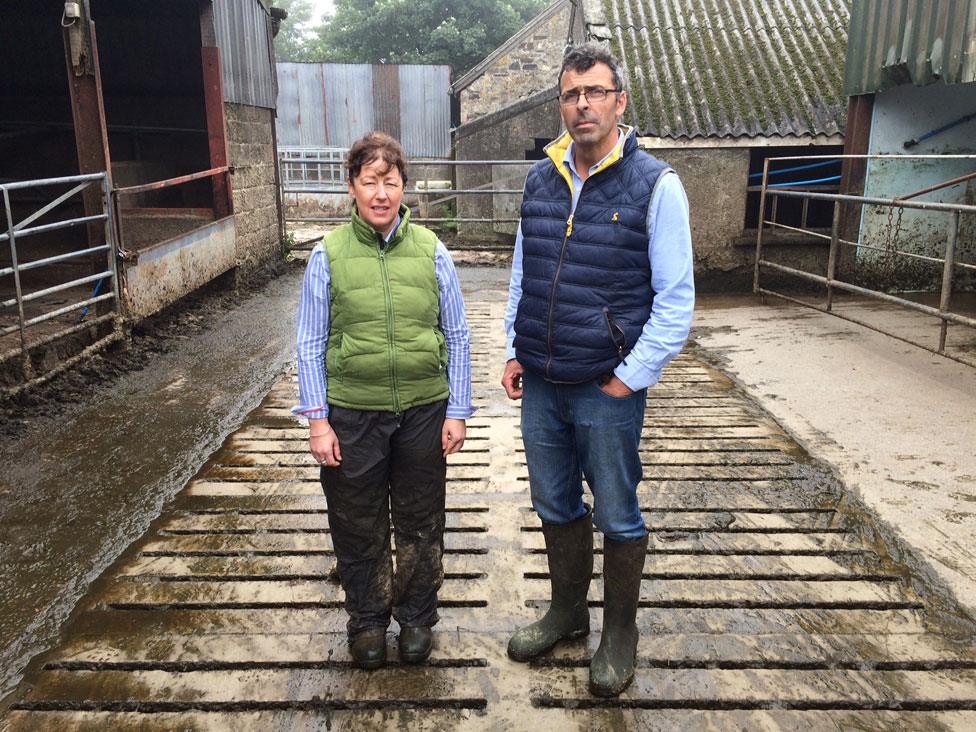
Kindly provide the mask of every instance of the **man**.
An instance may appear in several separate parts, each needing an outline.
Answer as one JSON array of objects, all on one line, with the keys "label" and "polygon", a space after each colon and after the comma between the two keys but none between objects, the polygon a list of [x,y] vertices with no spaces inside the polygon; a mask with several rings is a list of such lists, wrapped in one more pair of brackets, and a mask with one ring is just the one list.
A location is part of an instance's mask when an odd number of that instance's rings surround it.
[{"label": "man", "polygon": [[[515,632],[507,647],[511,658],[524,662],[549,651],[559,640],[583,637],[590,631],[587,595],[593,568],[593,523],[604,535],[604,614],[602,639],[590,665],[590,690],[600,696],[616,696],[632,682],[638,633],[635,621],[648,538],[635,491],[642,477],[639,448],[647,388],[658,381],[662,368],[681,350],[689,331],[694,303],[693,267],[687,201],[679,179],[669,167],[638,149],[634,129],[617,124],[627,105],[624,74],[615,58],[601,47],[588,44],[567,50],[558,78],[560,110],[567,132],[546,147],[548,157],[534,165],[527,177],[515,250],[505,322],[508,339],[508,359],[502,383],[510,399],[523,399],[521,425],[534,508],[542,521],[551,580],[552,604],[542,619]],[[593,494],[593,513],[583,501],[583,476]]]}]

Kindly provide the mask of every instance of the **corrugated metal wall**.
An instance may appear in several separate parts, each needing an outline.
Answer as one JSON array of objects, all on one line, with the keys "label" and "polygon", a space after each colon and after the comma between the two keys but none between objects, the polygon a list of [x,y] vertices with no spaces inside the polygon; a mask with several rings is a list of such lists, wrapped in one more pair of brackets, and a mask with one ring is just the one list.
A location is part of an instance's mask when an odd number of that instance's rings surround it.
[{"label": "corrugated metal wall", "polygon": [[270,23],[270,19],[267,12],[258,0],[213,0],[214,22],[218,45],[220,49],[225,101],[259,107],[275,108],[277,94]]},{"label": "corrugated metal wall", "polygon": [[859,0],[853,4],[846,64],[844,91],[849,95],[872,93],[904,83],[925,85],[941,79],[946,83],[967,83],[976,81],[976,0]]},{"label": "corrugated metal wall", "polygon": [[398,137],[410,157],[444,157],[450,153],[450,66],[279,63],[277,73],[279,90],[277,130],[279,146],[348,147],[360,136],[374,128]]}]

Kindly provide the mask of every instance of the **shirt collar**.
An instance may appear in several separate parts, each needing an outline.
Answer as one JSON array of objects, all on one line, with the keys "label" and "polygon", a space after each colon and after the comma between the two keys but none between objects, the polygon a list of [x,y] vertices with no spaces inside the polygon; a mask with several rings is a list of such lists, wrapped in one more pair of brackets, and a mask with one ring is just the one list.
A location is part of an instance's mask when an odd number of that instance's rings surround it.
[{"label": "shirt collar", "polygon": [[[571,140],[568,145],[564,154],[563,161],[565,165],[568,165],[573,175],[578,178],[580,177],[575,164],[575,159],[574,152],[576,143]],[[617,126],[618,138],[614,145],[608,153],[599,161],[589,168],[591,174],[603,164],[617,149],[621,142],[625,137],[624,132],[619,125]]]}]

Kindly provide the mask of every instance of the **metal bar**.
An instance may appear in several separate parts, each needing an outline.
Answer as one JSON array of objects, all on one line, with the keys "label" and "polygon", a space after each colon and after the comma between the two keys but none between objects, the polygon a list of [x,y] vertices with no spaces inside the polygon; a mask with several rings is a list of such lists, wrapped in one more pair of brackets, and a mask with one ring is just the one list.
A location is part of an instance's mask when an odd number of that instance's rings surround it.
[{"label": "metal bar", "polygon": [[938,184],[933,185],[895,199],[899,203],[925,194],[931,192],[957,184],[971,179],[976,178],[976,171]]},{"label": "metal bar", "polygon": [[94,181],[105,176],[104,172],[90,174],[67,176],[43,179],[11,182],[9,183],[0,183],[0,190],[15,190],[33,187],[40,187],[69,184],[85,181]]},{"label": "metal bar", "polygon": [[948,327],[948,323],[944,317],[949,308],[952,289],[953,269],[961,215],[957,212],[952,215],[950,234],[947,242],[939,309],[944,316],[940,326],[939,346],[938,351],[944,354]]},{"label": "metal bar", "polygon": [[[899,335],[881,330],[877,327],[865,321],[833,311],[830,315],[869,329],[873,331],[908,344],[945,357],[968,366],[976,367],[976,362],[945,352],[940,353],[934,349],[919,342],[913,341]],[[826,313],[825,308],[774,291],[762,289],[760,294],[774,297],[822,312]]]},{"label": "metal bar", "polygon": [[115,313],[117,317],[122,313],[121,292],[118,271],[119,240],[115,229],[116,221],[112,192],[106,178],[102,185],[102,195],[107,216],[105,224],[106,242],[108,249],[108,267],[112,273],[112,291],[115,301]]},{"label": "metal bar", "polygon": [[777,157],[768,159],[779,161],[803,160],[848,159],[864,159],[869,160],[873,159],[890,160],[923,160],[927,159],[940,160],[948,159],[959,160],[976,160],[976,154],[920,154],[912,155],[890,154],[844,154],[842,155],[810,155]]},{"label": "metal bar", "polygon": [[97,342],[90,345],[74,356],[59,363],[51,370],[26,382],[15,387],[9,387],[0,391],[3,397],[8,399],[26,390],[43,384],[77,364],[86,360],[99,351],[124,337],[122,332],[116,330]]},{"label": "metal bar", "polygon": [[18,325],[10,328],[9,332],[20,331],[22,360],[25,373],[28,377],[32,376],[32,372],[27,345],[26,325],[17,255],[15,234],[11,208],[9,191],[3,188],[4,205],[8,228],[8,238],[11,255],[12,267],[14,271],[15,293],[15,298],[18,309]]},{"label": "metal bar", "polygon": [[[846,291],[898,305],[938,318],[944,318],[952,322],[976,328],[976,319],[953,313],[942,313],[939,309],[894,296],[861,287],[834,279],[833,286]],[[823,285],[827,285],[827,278],[766,260],[762,260],[761,265]]]},{"label": "metal bar", "polygon": [[[60,338],[87,330],[93,327],[109,321],[115,319],[116,315],[113,313],[106,314],[81,323],[78,323],[64,330],[58,332],[34,339],[31,345],[32,349],[36,350],[56,341]],[[20,349],[14,348],[0,354],[0,364],[20,354]]]},{"label": "metal bar", "polygon": [[51,210],[91,185],[91,182],[85,182],[78,185],[35,212],[23,220],[15,226],[15,231],[19,231]]},{"label": "metal bar", "polygon": [[[111,271],[103,271],[103,272],[91,275],[54,286],[41,290],[30,293],[22,297],[22,301],[26,303],[38,299],[47,295],[59,292],[84,284],[102,279],[111,276]],[[0,302],[0,307],[9,307],[17,303],[17,299],[14,298]]]},{"label": "metal bar", "polygon": [[976,213],[976,206],[963,204],[952,204],[937,202],[926,202],[908,201],[900,202],[894,199],[858,196],[846,194],[838,194],[820,193],[808,191],[794,191],[787,189],[777,189],[776,194],[780,196],[799,198],[807,197],[811,199],[829,201],[851,201],[866,204],[921,209],[919,210],[958,211],[968,213]]},{"label": "metal bar", "polygon": [[[113,294],[109,293],[76,303],[28,320],[23,324],[26,328],[82,308],[106,300],[113,298]],[[6,335],[17,330],[17,326],[10,326],[0,330],[0,336]]]},{"label": "metal bar", "polygon": [[833,284],[835,273],[839,231],[840,213],[840,204],[834,201],[833,210],[830,247],[829,249],[827,271],[827,297],[826,308],[828,312],[832,309],[833,303]]},{"label": "metal bar", "polygon": [[801,228],[804,229],[807,227],[808,219],[808,212],[810,199],[804,198],[802,203],[801,222]]},{"label": "metal bar", "polygon": [[114,189],[115,195],[128,195],[166,188],[205,178],[216,176],[228,172],[228,166],[225,165],[194,173],[146,184],[128,187]]},{"label": "metal bar", "polygon": [[[778,191],[769,191],[773,196],[772,200],[771,215],[772,222],[775,224],[778,217],[778,203],[779,199],[778,195]],[[771,186],[767,186],[768,189]]]},{"label": "metal bar", "polygon": [[762,257],[763,231],[763,224],[765,217],[765,209],[769,167],[769,159],[765,158],[763,165],[763,174],[761,184],[761,189],[759,207],[759,223],[757,229],[757,236],[754,275],[754,293],[758,293],[760,286],[760,261]]},{"label": "metal bar", "polygon": [[[67,228],[78,225],[94,223],[106,219],[106,213],[72,219],[67,219],[62,221],[35,227],[28,228],[17,232],[17,236],[20,238],[41,233]],[[7,240],[10,234],[0,234],[0,242]]]},{"label": "metal bar", "polygon": [[[484,195],[505,194],[522,194],[524,189],[434,189],[430,190],[418,189],[404,190],[404,195],[412,195],[427,196],[436,194],[447,199],[456,195],[471,195],[480,194]],[[285,186],[284,194],[311,193],[338,194],[347,195],[348,188],[333,188],[299,187]]]},{"label": "metal bar", "polygon": [[[520,218],[475,218],[471,217],[445,218],[433,218],[411,217],[410,221],[416,223],[446,223],[450,222],[461,223],[518,223]],[[294,222],[342,223],[349,223],[349,216],[338,216],[336,217],[300,217],[288,218],[287,221]]]},{"label": "metal bar", "polygon": [[[894,254],[935,264],[943,264],[945,259],[899,250],[889,250],[885,248],[856,242],[838,237],[838,242],[858,249],[865,249],[885,253]],[[795,227],[781,223],[775,223],[768,220],[763,221],[773,227],[800,233],[819,239],[830,240],[830,235],[822,234],[813,230]],[[955,266],[976,271],[976,265],[963,262],[956,262]]]},{"label": "metal bar", "polygon": [[[19,264],[18,268],[21,272],[52,264],[88,254],[93,254],[102,251],[110,249],[108,244],[102,245],[42,259]],[[11,267],[0,269],[0,276],[5,276],[11,274],[15,270]]]},{"label": "metal bar", "polygon": [[[202,71],[202,78],[209,150],[209,162],[213,169],[223,168],[225,171],[229,160],[226,133],[226,125],[220,49],[214,44],[201,47]],[[216,218],[223,218],[232,213],[231,185],[229,176],[214,176],[212,183],[213,207]]]}]

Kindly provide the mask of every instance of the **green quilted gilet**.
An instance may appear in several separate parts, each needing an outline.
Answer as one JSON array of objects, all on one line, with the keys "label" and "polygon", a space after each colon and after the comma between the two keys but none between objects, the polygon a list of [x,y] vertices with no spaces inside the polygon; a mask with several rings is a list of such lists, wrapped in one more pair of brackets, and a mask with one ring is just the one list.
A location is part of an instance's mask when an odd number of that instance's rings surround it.
[{"label": "green quilted gilet", "polygon": [[329,404],[362,410],[401,412],[412,407],[431,403],[448,398],[447,351],[443,334],[439,328],[439,293],[434,264],[436,236],[424,227],[409,224],[409,209],[401,205],[401,223],[393,238],[383,247],[382,237],[353,211],[352,222],[333,231],[324,239],[330,272],[330,332],[326,357]]}]

